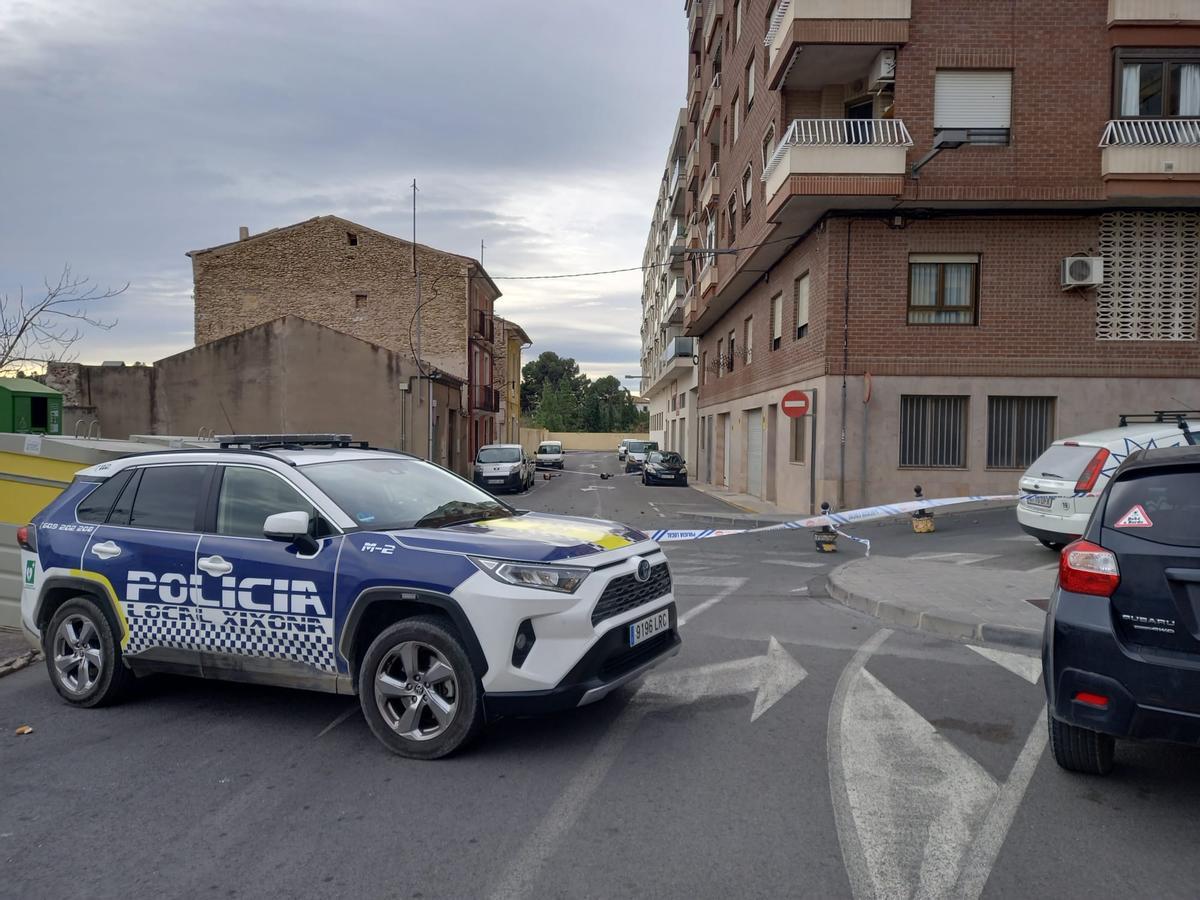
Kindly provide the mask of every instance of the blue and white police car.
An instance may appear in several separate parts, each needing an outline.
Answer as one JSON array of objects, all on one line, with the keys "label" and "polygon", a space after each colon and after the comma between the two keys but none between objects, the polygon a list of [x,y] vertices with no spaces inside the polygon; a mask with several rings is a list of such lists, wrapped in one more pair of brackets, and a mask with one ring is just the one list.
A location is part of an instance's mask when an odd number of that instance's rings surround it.
[{"label": "blue and white police car", "polygon": [[658,545],[643,533],[617,523],[518,511],[441,467],[405,454],[368,448],[341,434],[220,437],[219,449],[173,450],[130,456],[82,470],[68,488],[19,533],[23,565],[22,620],[30,639],[45,652],[50,679],[66,702],[87,708],[115,702],[142,673],[164,671],[357,695],[370,728],[388,748],[406,757],[435,758],[451,753],[477,734],[490,717],[565,709],[593,702],[678,652],[680,643],[669,566]]}]

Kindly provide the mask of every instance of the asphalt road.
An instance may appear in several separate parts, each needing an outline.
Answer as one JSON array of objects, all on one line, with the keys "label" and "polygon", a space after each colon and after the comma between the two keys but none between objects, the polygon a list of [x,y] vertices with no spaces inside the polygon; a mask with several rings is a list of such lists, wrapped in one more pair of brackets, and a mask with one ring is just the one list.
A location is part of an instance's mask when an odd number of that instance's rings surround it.
[{"label": "asphalt road", "polygon": [[[646,679],[594,706],[549,718],[497,722],[470,751],[428,764],[393,758],[376,742],[349,698],[166,677],[145,680],[132,702],[106,710],[80,711],[61,704],[40,666],[0,679],[0,896],[173,897],[905,897],[1118,896],[1195,897],[1200,770],[1197,751],[1161,746],[1118,746],[1118,770],[1106,780],[1072,776],[1058,770],[1044,749],[1043,694],[1031,659],[890,628],[826,599],[823,579],[831,566],[862,551],[848,545],[835,557],[816,555],[806,531],[786,531],[669,545],[685,645],[680,655]],[[571,454],[567,471],[516,501],[529,508],[617,518],[649,529],[728,510],[697,492],[584,475],[617,469],[614,454]],[[905,523],[859,527],[883,554],[950,553],[964,565],[1030,570],[1053,562],[1046,550],[1018,538],[1009,510],[940,517],[936,536],[915,536]],[[33,725],[33,735],[13,736],[20,724]]]}]

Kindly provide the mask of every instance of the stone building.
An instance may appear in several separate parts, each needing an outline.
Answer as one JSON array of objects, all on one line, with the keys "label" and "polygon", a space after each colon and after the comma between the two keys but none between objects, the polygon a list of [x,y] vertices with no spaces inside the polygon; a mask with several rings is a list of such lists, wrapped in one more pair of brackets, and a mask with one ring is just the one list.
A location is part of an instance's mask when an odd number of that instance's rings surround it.
[{"label": "stone building", "polygon": [[[672,117],[670,170],[654,219],[660,248],[687,226],[688,262],[666,286],[664,305],[645,304],[647,393],[684,379],[673,367],[695,368],[686,398],[693,478],[797,510],[812,510],[824,499],[847,507],[908,498],[918,482],[930,496],[1013,492],[1021,471],[1054,439],[1116,424],[1118,413],[1200,406],[1200,277],[1200,17],[1182,14],[1198,5],[1141,0],[854,0],[687,0],[686,123]],[[694,352],[677,356],[649,341],[672,337],[660,324],[680,320]],[[808,394],[785,411],[783,397],[795,389]]]},{"label": "stone building", "polygon": [[521,355],[523,348],[531,346],[532,342],[520,326],[506,319],[497,316],[496,354],[494,364],[500,401],[498,420],[497,440],[506,443],[519,443],[521,422],[520,392],[521,378]]},{"label": "stone building", "polygon": [[[493,305],[501,293],[477,260],[396,238],[336,216],[327,215],[252,235],[243,227],[238,240],[188,253],[193,265],[196,345],[203,345],[287,315],[296,316],[421,361],[465,383],[469,453],[496,438],[499,403],[494,366],[496,339]],[[418,275],[421,303],[417,315]]]}]

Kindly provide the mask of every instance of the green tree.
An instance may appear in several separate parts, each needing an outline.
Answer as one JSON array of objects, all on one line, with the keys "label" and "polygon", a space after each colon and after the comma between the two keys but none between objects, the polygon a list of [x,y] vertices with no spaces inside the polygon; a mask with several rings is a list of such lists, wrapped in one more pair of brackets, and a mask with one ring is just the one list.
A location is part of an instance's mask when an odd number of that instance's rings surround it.
[{"label": "green tree", "polygon": [[534,419],[541,427],[553,432],[574,431],[579,429],[579,403],[569,379],[565,378],[559,381],[550,383],[544,386]]},{"label": "green tree", "polygon": [[582,429],[586,431],[603,432],[614,432],[631,430],[638,420],[638,412],[627,389],[623,387],[618,379],[613,376],[605,376],[589,384],[585,392],[581,413]]},{"label": "green tree", "polygon": [[560,356],[552,351],[544,351],[535,359],[525,364],[522,369],[521,401],[522,409],[531,410],[539,409],[544,392],[548,386],[565,383],[577,402],[581,402],[588,383],[587,377],[580,374],[578,365],[574,359]]}]

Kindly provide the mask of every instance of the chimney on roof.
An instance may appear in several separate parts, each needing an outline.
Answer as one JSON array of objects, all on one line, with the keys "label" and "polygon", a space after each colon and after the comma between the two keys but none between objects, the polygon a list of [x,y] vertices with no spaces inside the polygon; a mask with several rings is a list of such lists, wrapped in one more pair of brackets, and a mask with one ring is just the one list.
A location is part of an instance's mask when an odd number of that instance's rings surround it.
[{"label": "chimney on roof", "polygon": [[247,226],[239,226],[239,240],[247,240],[249,236],[249,230]]}]

